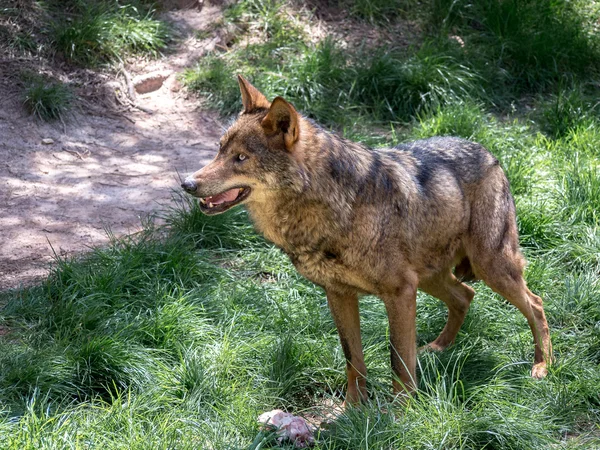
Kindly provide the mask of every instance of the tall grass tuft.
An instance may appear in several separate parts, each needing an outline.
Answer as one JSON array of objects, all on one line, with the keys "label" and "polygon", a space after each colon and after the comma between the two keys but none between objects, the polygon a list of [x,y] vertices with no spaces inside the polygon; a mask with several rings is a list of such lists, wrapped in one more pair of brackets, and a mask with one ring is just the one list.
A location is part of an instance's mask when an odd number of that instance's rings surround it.
[{"label": "tall grass tuft", "polygon": [[44,76],[27,74],[24,76],[25,86],[22,94],[23,104],[28,112],[39,120],[46,121],[62,120],[69,111],[73,104],[74,96],[69,86],[59,81]]},{"label": "tall grass tuft", "polygon": [[594,127],[598,116],[598,110],[599,104],[588,98],[583,87],[577,87],[568,89],[559,88],[557,93],[549,97],[541,106],[540,123],[541,129],[551,137],[556,138],[560,138],[568,136],[572,131],[578,128]]},{"label": "tall grass tuft", "polygon": [[[165,46],[169,36],[168,31],[164,23],[154,18],[154,12],[142,4],[99,1],[87,3],[78,0],[69,3],[69,16],[57,12],[58,19],[52,32],[55,47],[68,59],[76,64],[94,66],[104,63],[111,63],[121,61],[129,55],[136,54],[151,56],[156,56]],[[55,9],[60,6],[51,4]]]},{"label": "tall grass tuft", "polygon": [[559,194],[563,215],[568,222],[573,223],[581,222],[598,225],[600,221],[599,213],[600,209],[600,167],[596,158],[590,159],[578,153],[574,153],[565,162],[565,167],[560,181]]}]

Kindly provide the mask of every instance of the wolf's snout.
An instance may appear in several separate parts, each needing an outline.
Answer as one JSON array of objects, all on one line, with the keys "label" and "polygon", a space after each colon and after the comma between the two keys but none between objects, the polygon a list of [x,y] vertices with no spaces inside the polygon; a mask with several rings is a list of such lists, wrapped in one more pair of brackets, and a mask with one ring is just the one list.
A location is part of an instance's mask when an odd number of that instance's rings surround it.
[{"label": "wolf's snout", "polygon": [[186,192],[191,193],[195,193],[198,188],[197,184],[196,183],[193,179],[186,179],[181,185],[181,186]]}]

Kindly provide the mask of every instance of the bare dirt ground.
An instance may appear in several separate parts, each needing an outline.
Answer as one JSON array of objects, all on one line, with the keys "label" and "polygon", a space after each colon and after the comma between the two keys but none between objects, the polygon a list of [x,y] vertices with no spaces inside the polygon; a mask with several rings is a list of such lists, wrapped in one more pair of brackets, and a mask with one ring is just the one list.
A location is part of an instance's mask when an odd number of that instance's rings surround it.
[{"label": "bare dirt ground", "polygon": [[[0,290],[29,285],[46,275],[54,259],[54,252],[62,256],[79,254],[90,247],[104,244],[108,241],[107,228],[117,236],[140,230],[142,217],[172,206],[172,191],[179,189],[180,177],[198,169],[214,156],[222,129],[216,115],[200,109],[197,100],[186,95],[177,81],[177,74],[218,43],[218,38],[198,40],[196,31],[209,26],[221,15],[218,8],[205,7],[171,11],[166,14],[179,30],[182,37],[175,51],[157,61],[132,63],[128,68],[132,77],[157,71],[168,76],[157,91],[135,96],[134,107],[114,109],[100,103],[83,102],[64,123],[44,124],[25,113],[10,77],[0,77],[0,133]],[[128,85],[122,76],[107,89],[114,95],[114,89]]]}]

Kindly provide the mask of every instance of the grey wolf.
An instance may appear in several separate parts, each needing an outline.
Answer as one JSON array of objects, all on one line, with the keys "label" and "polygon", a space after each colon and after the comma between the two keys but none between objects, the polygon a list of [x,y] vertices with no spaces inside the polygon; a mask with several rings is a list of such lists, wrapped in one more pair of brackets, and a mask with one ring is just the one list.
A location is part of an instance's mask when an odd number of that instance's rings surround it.
[{"label": "grey wolf", "polygon": [[419,289],[443,301],[448,309],[447,323],[437,338],[425,347],[439,352],[453,343],[464,320],[475,292],[463,282],[467,278],[481,280],[519,309],[531,328],[535,349],[532,377],[543,378],[552,357],[552,346],[541,298],[530,291],[523,277],[525,261],[519,247],[515,208],[508,181],[497,159],[479,144],[452,137],[438,137],[376,150],[342,138],[301,115],[292,104],[278,96],[271,102],[244,78],[239,77],[243,109],[236,121],[221,138],[219,152],[212,162],[186,179],[182,185],[187,192],[199,198],[201,210],[207,214],[221,213],[237,205],[245,205],[257,230],[286,253],[301,274],[324,289],[347,363],[347,402],[355,403],[367,397],[366,376],[359,325],[359,296],[372,293],[382,299],[388,313],[394,391],[402,395],[414,391],[416,384],[416,294]]}]

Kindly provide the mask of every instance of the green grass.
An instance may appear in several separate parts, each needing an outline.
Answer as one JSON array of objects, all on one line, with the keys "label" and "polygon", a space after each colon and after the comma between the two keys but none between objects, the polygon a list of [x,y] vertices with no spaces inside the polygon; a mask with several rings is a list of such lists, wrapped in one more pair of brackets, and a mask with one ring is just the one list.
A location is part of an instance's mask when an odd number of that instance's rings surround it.
[{"label": "green grass", "polygon": [[418,3],[414,1],[388,0],[338,0],[336,5],[340,8],[349,12],[350,16],[359,19],[365,20],[372,23],[388,23],[397,17],[402,15],[406,15],[410,8],[418,7]]},{"label": "green grass", "polygon": [[558,0],[549,2],[542,0],[485,0],[481,1],[457,0],[434,0],[428,17],[431,33],[442,35],[449,33],[460,35],[465,42],[464,51],[469,59],[477,60],[481,69],[486,62],[490,65],[486,72],[504,89],[508,88],[516,94],[547,88],[565,77],[576,78],[590,76],[589,71],[597,71],[600,46],[595,23],[600,11],[598,3],[594,1],[578,0],[574,1]]},{"label": "green grass", "polygon": [[158,18],[154,2],[146,0],[123,1],[119,0],[69,0],[65,1],[50,0],[46,1],[33,1],[17,7],[0,7],[0,47],[14,57],[37,58],[45,60],[50,64],[66,61],[76,66],[92,67],[118,64],[133,56],[142,57],[157,57],[170,40],[171,33],[166,23]]},{"label": "green grass", "polygon": [[50,12],[56,17],[54,27],[50,30],[54,47],[69,60],[79,65],[94,66],[101,64],[120,62],[132,55],[157,56],[166,45],[169,35],[166,25],[155,18],[154,10],[140,2],[112,2],[100,0],[85,2],[74,0],[66,3],[49,2]]},{"label": "green grass", "polygon": [[573,86],[568,88],[559,87],[556,93],[547,97],[541,101],[539,107],[538,121],[542,130],[548,135],[554,138],[560,138],[568,135],[574,128],[593,126],[593,121],[599,117],[599,105],[593,94],[588,93],[589,90],[584,86]]},{"label": "green grass", "polygon": [[[531,96],[541,95],[547,111],[539,120],[550,134],[559,135],[577,122],[583,122],[591,112],[584,112],[580,107],[595,109],[594,80],[600,72],[600,39],[596,29],[600,11],[598,3],[536,0],[516,1],[487,0],[479,2],[436,0],[412,9],[411,16],[422,25],[423,31],[419,44],[407,49],[390,42],[379,47],[366,45],[345,48],[332,38],[315,42],[287,11],[291,4],[284,1],[251,0],[239,2],[226,12],[226,19],[237,26],[238,33],[230,52],[217,51],[199,61],[197,67],[188,71],[184,77],[189,88],[205,97],[210,105],[229,116],[237,110],[237,88],[233,74],[244,74],[269,96],[283,95],[308,114],[324,123],[341,129],[361,122],[380,126],[390,121],[406,123],[423,113],[438,107],[467,100],[482,102],[501,112],[508,112]],[[376,10],[390,8],[400,15],[407,15],[395,2],[365,1],[345,6],[350,11],[364,4]],[[582,89],[575,87],[590,82],[589,93],[580,99]],[[390,21],[397,16],[385,13]]]},{"label": "green grass", "polygon": [[467,65],[463,64],[450,54],[442,55],[430,46],[424,46],[409,58],[397,51],[378,50],[374,52],[367,50],[351,55],[344,51],[332,40],[325,40],[313,46],[305,44],[294,35],[289,40],[250,45],[233,52],[212,55],[200,61],[197,67],[186,72],[185,80],[190,89],[204,95],[210,105],[218,108],[227,116],[239,110],[239,88],[232,74],[239,73],[249,77],[270,98],[281,95],[293,102],[296,107],[325,124],[338,126],[352,125],[366,118],[370,122],[406,121],[425,110],[467,98],[484,95],[479,86],[479,76]]},{"label": "green grass", "polygon": [[[544,381],[529,378],[533,352],[530,331],[522,315],[481,283],[475,283],[476,297],[454,346],[440,354],[419,355],[419,393],[404,407],[392,402],[386,312],[380,299],[361,298],[361,321],[370,396],[368,404],[347,411],[317,433],[315,449],[600,449],[600,236],[600,124],[594,92],[596,38],[587,31],[597,3],[528,2],[432,2],[418,15],[428,36],[422,45],[409,49],[343,49],[331,39],[312,44],[297,21],[282,12],[287,3],[257,0],[237,3],[225,12],[228,19],[257,38],[247,42],[242,30],[231,51],[209,55],[185,75],[187,83],[227,116],[241,108],[234,72],[244,73],[270,96],[284,95],[313,117],[355,139],[379,145],[438,135],[457,135],[483,143],[499,160],[507,173],[516,202],[521,245],[529,261],[525,276],[531,289],[543,297],[557,360]],[[243,210],[207,218],[186,198],[175,198],[162,228],[146,222],[144,231],[91,251],[79,260],[58,260],[50,277],[37,287],[0,293],[0,326],[9,333],[0,337],[0,447],[10,449],[101,448],[105,449],[196,448],[232,449],[293,448],[259,429],[255,417],[273,407],[309,415],[339,400],[345,384],[345,361],[323,292],[299,276],[287,258],[254,232]],[[440,301],[419,293],[417,327],[419,346],[435,338],[445,324],[446,308]],[[465,49],[443,35],[450,32],[465,38]],[[547,37],[548,50],[537,41],[536,33]],[[540,21],[533,21],[533,11],[539,7]],[[554,52],[557,65],[547,62]]]},{"label": "green grass", "polygon": [[197,66],[185,73],[184,80],[191,90],[204,96],[209,105],[218,108],[224,115],[231,115],[239,110],[239,91],[233,74],[240,73],[249,78],[269,97],[281,95],[293,102],[299,109],[325,124],[338,127],[351,126],[366,120],[370,123],[386,123],[390,121],[407,121],[422,111],[463,99],[484,96],[481,77],[459,53],[435,40],[429,40],[412,53],[393,47],[345,50],[333,39],[326,38],[314,44],[298,24],[283,12],[286,2],[262,1],[257,0],[239,3],[226,12],[226,18],[240,29],[250,29],[258,38],[251,43],[246,43],[244,34],[238,35],[238,43],[231,52],[215,52],[199,61]]},{"label": "green grass", "polygon": [[25,87],[22,94],[22,98],[23,104],[28,112],[38,119],[45,121],[62,120],[72,107],[74,96],[72,91],[68,85],[57,80],[44,76],[33,74],[25,74],[24,79]]}]

